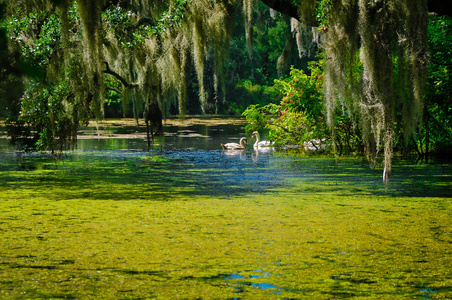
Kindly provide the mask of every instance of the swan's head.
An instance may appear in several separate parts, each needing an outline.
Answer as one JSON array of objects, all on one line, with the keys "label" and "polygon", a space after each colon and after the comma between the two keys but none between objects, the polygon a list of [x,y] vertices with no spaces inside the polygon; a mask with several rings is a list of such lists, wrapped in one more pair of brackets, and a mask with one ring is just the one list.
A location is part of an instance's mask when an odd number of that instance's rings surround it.
[{"label": "swan's head", "polygon": [[247,138],[246,137],[242,137],[240,140],[240,144],[242,141],[246,144],[247,144]]},{"label": "swan's head", "polygon": [[255,130],[252,134],[252,138],[253,138],[257,136],[259,136],[258,132],[256,131]]}]

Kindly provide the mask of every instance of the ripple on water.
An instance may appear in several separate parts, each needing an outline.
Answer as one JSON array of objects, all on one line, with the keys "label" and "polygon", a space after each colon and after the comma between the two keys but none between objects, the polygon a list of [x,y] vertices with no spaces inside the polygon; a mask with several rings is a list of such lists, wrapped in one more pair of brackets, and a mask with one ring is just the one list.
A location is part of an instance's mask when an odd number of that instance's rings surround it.
[{"label": "ripple on water", "polygon": [[271,275],[270,273],[264,272],[260,270],[256,270],[255,273],[262,273],[258,275],[254,274],[249,275],[233,274],[226,275],[223,280],[235,280],[233,287],[240,293],[246,292],[243,286],[250,286],[264,290],[271,290],[271,293],[279,294],[284,292],[278,287],[268,282],[260,282],[256,283],[245,280],[248,279],[254,279],[263,278]]}]

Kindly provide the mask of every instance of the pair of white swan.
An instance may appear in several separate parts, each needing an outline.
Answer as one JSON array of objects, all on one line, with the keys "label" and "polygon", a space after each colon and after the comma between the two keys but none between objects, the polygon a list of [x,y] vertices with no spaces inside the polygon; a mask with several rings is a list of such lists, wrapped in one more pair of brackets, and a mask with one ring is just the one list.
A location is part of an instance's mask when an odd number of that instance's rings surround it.
[{"label": "pair of white swan", "polygon": [[[247,139],[245,137],[241,137],[239,145],[238,143],[231,143],[221,144],[224,150],[238,150],[245,149],[245,145],[243,143],[245,142],[245,144],[247,143]],[[260,141],[260,137],[259,132],[255,131],[252,133],[252,137],[257,139],[253,146],[255,148],[259,148],[272,147],[274,146],[274,142],[266,141]]]}]

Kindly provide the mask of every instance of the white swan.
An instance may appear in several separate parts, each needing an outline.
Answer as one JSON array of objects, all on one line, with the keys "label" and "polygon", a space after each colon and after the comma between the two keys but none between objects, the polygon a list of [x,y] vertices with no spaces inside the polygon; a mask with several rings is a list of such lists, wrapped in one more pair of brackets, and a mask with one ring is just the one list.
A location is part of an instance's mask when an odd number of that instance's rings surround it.
[{"label": "white swan", "polygon": [[254,146],[255,148],[268,147],[272,147],[274,146],[274,142],[266,141],[260,141],[260,136],[258,132],[256,131],[254,131],[251,136],[256,138],[256,143],[255,141]]},{"label": "white swan", "polygon": [[247,139],[245,137],[241,137],[239,145],[238,143],[231,143],[221,144],[224,150],[236,150],[245,149],[245,144],[244,146],[243,142],[247,143]]}]

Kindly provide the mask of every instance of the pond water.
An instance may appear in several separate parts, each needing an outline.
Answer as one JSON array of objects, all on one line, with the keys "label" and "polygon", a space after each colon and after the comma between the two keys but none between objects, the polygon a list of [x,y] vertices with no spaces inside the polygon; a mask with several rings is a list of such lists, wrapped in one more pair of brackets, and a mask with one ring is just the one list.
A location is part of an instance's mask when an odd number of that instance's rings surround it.
[{"label": "pond water", "polygon": [[[206,118],[168,119],[164,121],[164,129],[165,133],[162,137],[156,136],[154,142],[151,147],[151,150],[218,150],[222,149],[220,143],[238,142],[241,136],[245,136],[245,123],[243,119],[235,117],[221,117],[215,118]],[[79,131],[77,147],[77,151],[97,151],[128,150],[147,151],[146,128],[142,120],[137,124],[134,119],[115,119],[97,122],[92,121],[88,127],[81,128]],[[13,149],[9,144],[5,127],[0,125],[0,152],[7,152],[13,151]],[[251,139],[247,142],[251,146]]]},{"label": "pond water", "polygon": [[254,141],[248,136],[249,147],[244,151],[222,151],[220,143],[237,142],[245,133],[243,120],[232,118],[167,120],[164,137],[158,138],[148,152],[143,126],[136,127],[133,120],[114,120],[80,130],[78,150],[66,153],[61,161],[55,162],[46,154],[14,154],[2,138],[0,143],[0,299],[41,298],[268,299],[328,299],[347,298],[386,299],[452,298],[452,168],[450,164],[422,165],[400,160],[395,162],[394,175],[388,188],[381,182],[381,168],[374,169],[362,158],[287,153],[280,150],[257,152],[250,147]]},{"label": "pond water", "polygon": [[[151,147],[152,150],[218,150],[222,149],[220,143],[238,142],[241,137],[245,136],[245,124],[242,119],[236,118],[228,118],[220,117],[218,118],[194,118],[182,120],[176,119],[169,119],[165,121],[164,128],[165,133],[162,137],[156,136],[154,142]],[[124,124],[122,121],[116,122],[106,122],[102,123],[96,128],[93,126],[81,130],[78,145],[78,149],[83,151],[100,150],[119,150],[123,149],[132,150],[147,150],[146,130],[143,124],[137,126],[134,120],[130,120]]]}]

